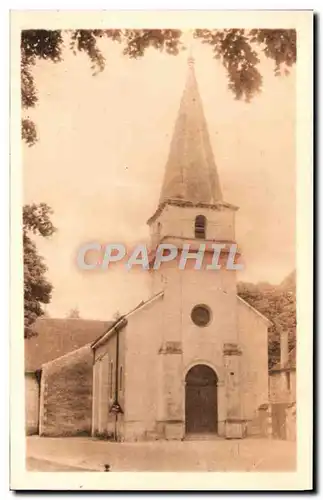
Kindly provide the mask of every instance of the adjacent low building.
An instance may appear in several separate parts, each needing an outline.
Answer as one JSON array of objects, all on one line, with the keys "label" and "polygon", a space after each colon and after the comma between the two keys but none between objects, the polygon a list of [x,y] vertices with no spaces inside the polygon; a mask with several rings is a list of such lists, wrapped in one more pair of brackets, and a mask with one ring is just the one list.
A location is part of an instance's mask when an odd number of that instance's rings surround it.
[{"label": "adjacent low building", "polygon": [[269,383],[270,399],[272,418],[272,434],[274,438],[292,440],[296,440],[296,347],[289,352],[288,345],[288,336],[287,332],[282,332],[280,344],[281,348],[281,357],[280,362],[275,365],[270,371]]},{"label": "adjacent low building", "polygon": [[93,356],[90,344],[110,326],[111,322],[107,322],[77,319],[62,319],[40,318],[34,325],[35,336],[25,340],[25,390],[26,430],[27,434],[56,435],[73,434],[82,432],[90,434],[92,415],[92,374]]}]

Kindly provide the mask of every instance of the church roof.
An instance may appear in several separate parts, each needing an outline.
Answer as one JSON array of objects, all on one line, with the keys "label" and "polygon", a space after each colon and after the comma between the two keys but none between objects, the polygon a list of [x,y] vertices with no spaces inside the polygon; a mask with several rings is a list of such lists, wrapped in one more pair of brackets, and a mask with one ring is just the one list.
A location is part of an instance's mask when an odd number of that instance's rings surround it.
[{"label": "church roof", "polygon": [[93,342],[91,346],[94,349],[100,345],[105,342],[110,338],[112,334],[126,326],[128,317],[142,309],[156,300],[164,296],[164,291],[162,290],[155,294],[146,300],[141,302],[134,308],[114,322],[110,326],[107,331]]},{"label": "church roof", "polygon": [[258,316],[268,325],[268,327],[273,325],[273,323],[257,309],[250,304],[241,297],[238,295],[237,294],[238,301],[245,306],[255,313]]},{"label": "church roof", "polygon": [[78,319],[66,319],[40,318],[35,322],[34,329],[37,335],[25,340],[25,371],[35,371],[41,368],[41,365],[53,360],[92,342],[106,331],[114,322],[107,322],[94,320]]},{"label": "church roof", "polygon": [[213,204],[222,201],[222,195],[218,173],[214,159],[206,121],[194,69],[194,61],[189,59],[188,75],[174,130],[164,176],[160,199],[160,203],[170,200],[181,200],[196,203],[202,203]]}]

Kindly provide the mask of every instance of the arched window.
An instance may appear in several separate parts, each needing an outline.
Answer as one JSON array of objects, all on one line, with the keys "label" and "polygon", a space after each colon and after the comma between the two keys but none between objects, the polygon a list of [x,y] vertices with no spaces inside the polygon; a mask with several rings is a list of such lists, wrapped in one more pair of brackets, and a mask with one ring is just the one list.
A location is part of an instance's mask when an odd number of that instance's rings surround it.
[{"label": "arched window", "polygon": [[196,238],[205,239],[206,237],[206,221],[207,223],[206,217],[202,215],[198,215],[195,219],[195,236]]}]

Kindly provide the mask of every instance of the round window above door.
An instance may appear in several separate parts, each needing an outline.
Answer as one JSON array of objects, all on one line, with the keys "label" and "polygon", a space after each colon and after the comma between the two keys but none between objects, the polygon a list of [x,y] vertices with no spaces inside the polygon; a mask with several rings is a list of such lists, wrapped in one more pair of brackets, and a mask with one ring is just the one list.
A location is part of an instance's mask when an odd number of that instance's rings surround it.
[{"label": "round window above door", "polygon": [[204,327],[208,325],[210,323],[211,319],[211,312],[209,308],[205,305],[197,305],[192,309],[191,316],[192,321],[198,326]]}]

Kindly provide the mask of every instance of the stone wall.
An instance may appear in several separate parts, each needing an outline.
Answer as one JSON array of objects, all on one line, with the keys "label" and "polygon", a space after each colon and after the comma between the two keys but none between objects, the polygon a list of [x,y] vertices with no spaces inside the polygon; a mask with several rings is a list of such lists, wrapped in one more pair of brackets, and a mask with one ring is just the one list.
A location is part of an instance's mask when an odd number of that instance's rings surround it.
[{"label": "stone wall", "polygon": [[[270,388],[270,399],[272,403],[287,402],[292,403],[296,401],[296,370],[284,370],[278,371],[271,373],[269,378]],[[289,379],[289,387],[288,384],[288,377]]]},{"label": "stone wall", "polygon": [[242,401],[242,416],[248,422],[252,422],[258,418],[259,409],[268,403],[269,382],[268,367],[268,328],[269,324],[247,304],[238,297],[238,330],[239,342],[242,352],[241,381]]},{"label": "stone wall", "polygon": [[39,417],[39,383],[38,378],[35,372],[31,372],[29,373],[25,373],[25,417],[26,433],[29,435],[38,433]]},{"label": "stone wall", "polygon": [[[116,415],[109,410],[117,397],[118,401],[123,411],[125,411],[124,404],[125,378],[124,341],[125,332],[123,329],[118,332],[119,338],[118,387],[116,389],[116,372],[117,362],[116,358],[117,344],[117,334],[114,332],[105,344],[95,349],[94,358],[95,359],[93,377],[93,411],[92,434],[97,437],[118,439],[122,434],[123,414],[118,414],[116,426]],[[117,436],[114,435],[117,431]]]},{"label": "stone wall", "polygon": [[296,407],[296,403],[289,405],[287,409],[286,410],[286,439],[290,441],[296,441],[297,435],[297,424]]},{"label": "stone wall", "polygon": [[174,236],[191,239],[195,239],[195,229],[194,227],[195,217],[199,215],[203,215],[207,218],[206,239],[217,241],[233,241],[235,237],[235,211],[222,207],[218,207],[213,209],[202,207],[186,207],[166,205],[160,216],[153,221],[150,228],[152,243],[154,245],[161,239]]},{"label": "stone wall", "polygon": [[93,369],[93,354],[89,344],[67,355],[48,363],[42,367],[42,371],[40,405],[40,425],[39,434],[45,436],[61,436],[84,435],[91,433],[92,419],[92,391]]},{"label": "stone wall", "polygon": [[[154,328],[156,335],[159,329],[161,345],[178,341],[182,354],[164,355],[160,356],[161,372],[161,380],[164,380],[163,401],[168,401],[168,408],[164,405],[162,419],[167,421],[171,419],[182,423],[182,437],[185,432],[185,376],[192,366],[199,364],[207,365],[215,371],[218,381],[218,430],[220,435],[224,435],[227,412],[227,403],[223,349],[225,343],[238,343],[237,314],[237,305],[235,272],[224,269],[214,271],[194,270],[194,260],[190,260],[184,271],[178,270],[178,262],[172,261],[161,267],[160,272],[166,284],[163,301],[163,308],[160,318],[160,324]],[[199,304],[206,305],[210,311],[211,319],[208,325],[202,327],[198,326],[192,321],[191,314],[194,307]],[[172,373],[178,373],[176,383],[172,383],[168,376]],[[175,427],[180,425],[174,422]]]},{"label": "stone wall", "polygon": [[162,417],[164,400],[162,394],[164,381],[162,377],[160,362],[161,355],[158,354],[161,344],[160,332],[163,297],[159,298],[139,309],[132,315],[128,317],[128,323],[124,331],[126,344],[125,357],[125,379],[124,436],[124,440],[131,441],[146,439],[155,439],[158,435],[158,422]]}]

